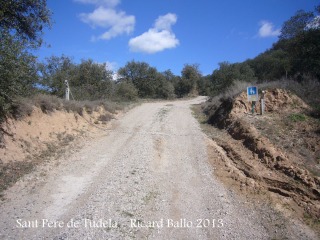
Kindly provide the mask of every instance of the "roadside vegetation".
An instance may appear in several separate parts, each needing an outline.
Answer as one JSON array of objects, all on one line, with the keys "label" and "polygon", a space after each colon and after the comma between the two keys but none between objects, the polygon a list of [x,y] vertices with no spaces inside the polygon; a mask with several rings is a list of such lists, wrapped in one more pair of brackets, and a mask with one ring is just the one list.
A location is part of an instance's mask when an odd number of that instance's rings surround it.
[{"label": "roadside vegetation", "polygon": [[[210,97],[206,103],[193,107],[194,113],[198,119],[205,133],[213,140],[208,147],[209,160],[215,170],[215,175],[229,187],[236,190],[249,199],[264,203],[266,199],[284,215],[288,214],[293,218],[301,220],[313,228],[316,232],[320,234],[319,210],[320,188],[320,98],[319,94],[320,90],[319,62],[317,56],[320,52],[320,11],[319,6],[312,12],[298,11],[294,16],[284,23],[279,40],[268,50],[253,59],[249,59],[241,63],[221,63],[219,68],[206,78],[207,93]],[[258,105],[255,114],[251,114],[251,106],[246,97],[246,88],[251,85],[257,85],[260,92],[265,89],[266,114],[261,117]],[[221,159],[210,159],[210,151],[216,151],[218,145],[221,149],[222,155]]]},{"label": "roadside vegetation", "polygon": [[[52,24],[51,17],[52,13],[47,9],[46,0],[30,0],[26,1],[18,0],[10,1],[0,0],[2,8],[2,14],[0,18],[0,33],[1,37],[0,56],[0,117],[2,121],[12,114],[21,115],[17,111],[24,108],[18,106],[21,98],[30,98],[42,94],[63,98],[65,90],[65,80],[68,80],[72,93],[71,98],[77,101],[87,101],[106,100],[110,102],[132,101],[142,98],[169,99],[200,95],[215,96],[222,93],[226,93],[237,83],[249,84],[291,79],[290,85],[298,82],[302,85],[311,79],[319,82],[320,76],[320,65],[319,61],[320,51],[320,5],[312,12],[301,10],[284,23],[278,40],[271,48],[252,59],[239,63],[222,62],[210,75],[203,76],[197,64],[186,64],[181,71],[181,76],[177,76],[169,69],[161,73],[146,62],[130,61],[115,73],[109,70],[105,63],[98,63],[89,58],[77,63],[69,56],[52,56],[41,62],[37,60],[36,51],[42,44],[43,29],[50,28]],[[318,102],[314,102],[315,107],[319,110]]]},{"label": "roadside vegetation", "polygon": [[[272,89],[277,88],[289,90],[289,94],[296,94],[311,107],[307,112],[295,112],[285,115],[283,122],[287,123],[289,129],[292,133],[291,140],[302,135],[295,135],[293,130],[301,125],[312,125],[312,131],[319,135],[320,131],[319,123],[320,115],[320,4],[311,12],[300,10],[283,24],[279,40],[269,49],[252,59],[237,63],[221,62],[218,69],[213,70],[212,74],[205,76],[201,73],[199,64],[187,62],[184,66],[179,77],[169,69],[161,73],[154,67],[145,62],[132,60],[128,62],[115,73],[109,70],[105,63],[98,63],[91,59],[84,59],[79,63],[75,62],[71,56],[52,56],[41,62],[37,60],[37,51],[43,44],[42,39],[43,29],[50,28],[52,24],[51,17],[52,13],[47,9],[46,0],[0,0],[1,9],[0,18],[0,123],[6,122],[9,118],[20,119],[31,115],[34,106],[40,108],[43,113],[50,113],[59,110],[76,113],[82,116],[85,112],[90,114],[101,107],[107,111],[95,121],[104,123],[113,118],[112,114],[124,108],[127,103],[136,101],[140,99],[171,99],[202,95],[209,96],[210,100],[203,106],[203,111],[208,115],[200,121],[205,122],[211,117],[222,104],[230,103],[249,85],[256,84],[261,89]],[[0,158],[0,176],[6,176],[4,185],[0,181],[0,191],[19,178],[21,169],[28,171],[34,166],[30,163],[14,163],[10,165],[3,165]],[[68,80],[71,91],[71,101],[63,100],[65,91],[65,80]],[[4,149],[3,136],[10,134],[0,125],[0,147]],[[289,144],[288,140],[278,141],[276,132],[270,132],[270,136],[280,143]],[[281,125],[281,117],[277,123]],[[319,171],[314,171],[316,176]]]},{"label": "roadside vegetation", "polygon": [[56,97],[57,96],[39,93],[34,95],[27,98],[18,98],[12,102],[10,112],[10,116],[17,120],[20,120],[27,116],[31,116],[34,107],[40,108],[43,113],[50,113],[56,110],[64,110],[68,112],[72,112],[77,113],[81,116],[83,116],[84,112],[90,114],[95,111],[96,111],[101,107],[106,111],[113,114],[122,109],[129,104],[123,101],[121,102],[117,102],[108,100],[98,100],[90,101],[86,100],[80,101],[70,100],[68,101],[64,99]]}]

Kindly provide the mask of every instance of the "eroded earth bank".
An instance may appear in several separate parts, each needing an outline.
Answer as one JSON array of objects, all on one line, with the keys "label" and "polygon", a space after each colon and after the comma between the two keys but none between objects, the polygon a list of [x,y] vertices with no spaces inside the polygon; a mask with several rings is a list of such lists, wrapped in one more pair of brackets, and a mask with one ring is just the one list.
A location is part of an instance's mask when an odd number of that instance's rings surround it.
[{"label": "eroded earth bank", "polygon": [[146,103],[131,110],[118,120],[113,121],[102,133],[100,137],[84,142],[78,150],[71,153],[67,153],[57,159],[45,163],[34,172],[25,176],[5,192],[0,208],[0,239],[7,239],[284,239],[317,239],[317,234],[301,222],[290,218],[272,206],[268,199],[249,199],[242,196],[219,180],[214,172],[219,166],[212,165],[212,158],[218,160],[228,156],[223,148],[203,133],[197,120],[193,117],[190,106],[205,101],[203,97],[190,100],[167,102]]}]

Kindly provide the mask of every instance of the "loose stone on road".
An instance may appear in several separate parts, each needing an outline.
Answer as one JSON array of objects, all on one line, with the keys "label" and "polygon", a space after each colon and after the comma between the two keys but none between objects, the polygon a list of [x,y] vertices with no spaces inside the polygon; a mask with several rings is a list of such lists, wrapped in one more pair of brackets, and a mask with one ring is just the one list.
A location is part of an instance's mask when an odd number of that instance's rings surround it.
[{"label": "loose stone on road", "polygon": [[190,109],[191,105],[205,101],[204,96],[195,99],[170,102],[145,103],[131,110],[113,124],[106,135],[86,145],[79,151],[70,156],[58,166],[52,169],[41,183],[36,185],[32,184],[33,178],[26,178],[8,190],[6,201],[0,205],[0,239],[166,239],[268,239],[268,232],[261,222],[260,216],[248,206],[233,192],[229,190],[214,177],[213,170],[208,162],[206,137],[202,132]]}]

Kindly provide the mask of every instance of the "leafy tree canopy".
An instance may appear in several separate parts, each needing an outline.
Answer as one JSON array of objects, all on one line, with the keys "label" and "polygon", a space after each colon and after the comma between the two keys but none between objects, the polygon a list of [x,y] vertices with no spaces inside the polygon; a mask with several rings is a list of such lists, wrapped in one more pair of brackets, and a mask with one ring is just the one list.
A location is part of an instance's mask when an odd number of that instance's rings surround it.
[{"label": "leafy tree canopy", "polygon": [[0,0],[0,30],[1,34],[8,33],[15,35],[21,41],[31,43],[33,47],[41,45],[42,40],[41,36],[43,28],[47,26],[51,26],[51,19],[50,21],[51,14],[47,7],[46,0]]},{"label": "leafy tree canopy", "polygon": [[309,12],[302,10],[297,11],[295,15],[290,18],[289,20],[285,21],[282,27],[280,37],[279,35],[280,40],[287,39],[291,39],[308,30],[313,29],[319,29],[320,27],[320,17],[316,14],[320,14],[320,5],[316,7],[314,12],[311,11]]},{"label": "leafy tree canopy", "polygon": [[48,57],[44,63],[39,64],[39,70],[41,74],[41,79],[40,83],[48,88],[52,94],[62,97],[64,96],[65,88],[65,80],[68,80],[75,99],[80,100],[85,100],[83,99],[91,100],[110,97],[113,91],[112,72],[106,69],[106,64],[95,63],[92,59],[82,60],[80,64],[75,64],[70,57],[62,55],[61,57],[53,56],[49,58]]},{"label": "leafy tree canopy", "polygon": [[46,0],[0,0],[0,80],[0,118],[3,118],[10,109],[10,107],[14,100],[18,96],[25,96],[31,93],[34,89],[34,85],[37,80],[36,58],[29,51],[31,47],[33,49],[40,46],[42,41],[42,29],[46,26],[50,26],[50,12],[47,8],[46,4]]}]

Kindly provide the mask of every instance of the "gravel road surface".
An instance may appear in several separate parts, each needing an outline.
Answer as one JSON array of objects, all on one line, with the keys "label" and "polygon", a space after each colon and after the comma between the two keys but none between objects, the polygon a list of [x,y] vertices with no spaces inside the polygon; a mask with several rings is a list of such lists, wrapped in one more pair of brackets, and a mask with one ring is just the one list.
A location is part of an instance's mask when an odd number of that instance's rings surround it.
[{"label": "gravel road surface", "polygon": [[190,105],[202,102],[205,98],[199,97],[195,99],[169,102],[146,103],[129,111],[119,120],[114,121],[104,136],[87,143],[79,150],[69,155],[56,166],[52,165],[44,174],[38,173],[30,174],[6,192],[6,200],[0,205],[0,239],[248,239],[269,239],[269,232],[261,223],[261,216],[251,208],[232,191],[223,186],[214,176],[212,168],[208,163],[206,137],[202,132],[190,109]]}]

